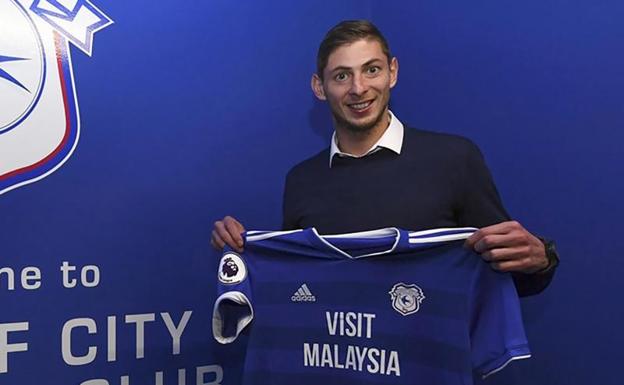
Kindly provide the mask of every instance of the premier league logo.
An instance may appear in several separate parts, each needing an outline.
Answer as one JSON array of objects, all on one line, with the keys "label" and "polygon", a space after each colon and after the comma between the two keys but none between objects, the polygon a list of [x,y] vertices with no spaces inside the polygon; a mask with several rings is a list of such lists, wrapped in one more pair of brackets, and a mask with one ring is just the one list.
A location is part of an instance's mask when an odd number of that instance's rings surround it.
[{"label": "premier league logo", "polygon": [[420,305],[425,298],[424,294],[421,288],[414,284],[396,283],[389,293],[391,295],[392,305],[396,311],[405,316],[415,313],[420,309]]},{"label": "premier league logo", "polygon": [[246,266],[244,262],[240,256],[232,252],[224,254],[220,262],[218,277],[221,282],[225,284],[237,284],[241,282],[246,278],[247,272]]},{"label": "premier league logo", "polygon": [[230,278],[236,276],[239,270],[238,265],[237,267],[236,263],[232,257],[228,257],[223,260],[225,261],[224,262],[222,268],[222,274],[226,277]]},{"label": "premier league logo", "polygon": [[69,46],[70,41],[84,52],[91,56],[93,34],[113,22],[87,0],[0,0],[0,194],[39,180],[49,175],[63,165],[72,154],[78,142],[80,128],[78,104],[76,98]]}]

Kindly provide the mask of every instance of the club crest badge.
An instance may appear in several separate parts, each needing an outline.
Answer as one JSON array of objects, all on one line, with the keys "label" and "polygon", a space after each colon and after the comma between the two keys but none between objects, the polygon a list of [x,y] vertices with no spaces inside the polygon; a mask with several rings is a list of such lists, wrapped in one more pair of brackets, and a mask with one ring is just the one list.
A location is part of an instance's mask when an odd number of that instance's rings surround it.
[{"label": "club crest badge", "polygon": [[392,301],[392,306],[396,311],[405,316],[418,312],[419,309],[422,302],[425,298],[424,294],[421,288],[414,284],[396,283],[389,293]]},{"label": "club crest badge", "polygon": [[247,269],[245,264],[241,257],[234,253],[230,252],[223,255],[220,262],[218,274],[219,281],[225,284],[237,284],[241,282],[246,278],[247,274]]},{"label": "club crest badge", "polygon": [[7,0],[0,3],[0,195],[21,186],[40,180],[53,173],[67,161],[77,145],[80,131],[79,112],[75,89],[69,46],[69,42],[90,56],[92,51],[93,33],[112,24],[111,20],[88,0]]}]

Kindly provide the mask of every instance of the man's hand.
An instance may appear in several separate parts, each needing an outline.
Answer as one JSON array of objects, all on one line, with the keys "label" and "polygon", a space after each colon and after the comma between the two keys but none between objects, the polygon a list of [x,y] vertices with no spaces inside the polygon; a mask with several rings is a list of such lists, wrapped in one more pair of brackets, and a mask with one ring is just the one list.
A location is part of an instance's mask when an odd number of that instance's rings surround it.
[{"label": "man's hand", "polygon": [[243,225],[234,218],[230,216],[226,216],[221,220],[215,222],[211,237],[211,243],[213,247],[221,251],[226,244],[228,245],[233,249],[239,252],[243,251],[244,242],[241,234],[246,230]]},{"label": "man's hand", "polygon": [[465,246],[474,250],[496,270],[507,272],[512,272],[533,273],[542,270],[548,266],[544,245],[539,239],[531,234],[519,223],[515,221],[509,221],[482,228],[476,232],[466,240]]}]

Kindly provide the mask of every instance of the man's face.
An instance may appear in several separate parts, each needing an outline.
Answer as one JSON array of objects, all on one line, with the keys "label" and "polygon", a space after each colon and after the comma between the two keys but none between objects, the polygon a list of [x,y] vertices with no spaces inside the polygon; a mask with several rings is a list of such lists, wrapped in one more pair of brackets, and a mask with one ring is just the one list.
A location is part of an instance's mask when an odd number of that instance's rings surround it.
[{"label": "man's face", "polygon": [[378,41],[362,39],[350,44],[339,47],[329,56],[327,65],[323,71],[323,81],[315,74],[312,79],[312,87],[315,94],[320,100],[327,100],[331,109],[337,129],[342,128],[357,132],[364,132],[376,128],[385,128],[388,122],[385,118],[390,95],[390,90],[397,82],[398,64],[395,57],[389,63]]}]

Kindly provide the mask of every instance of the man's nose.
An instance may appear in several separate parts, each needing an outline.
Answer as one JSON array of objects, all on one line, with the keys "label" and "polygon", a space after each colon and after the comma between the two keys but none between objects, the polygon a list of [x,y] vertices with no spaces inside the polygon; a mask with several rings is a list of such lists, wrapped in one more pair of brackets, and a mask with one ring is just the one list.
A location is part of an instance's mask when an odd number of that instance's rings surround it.
[{"label": "man's nose", "polygon": [[361,95],[365,93],[368,88],[368,86],[366,80],[362,74],[354,74],[351,85],[350,92],[351,94],[356,95]]}]

